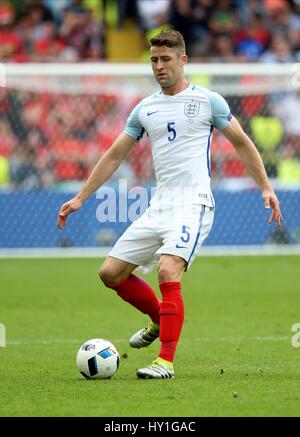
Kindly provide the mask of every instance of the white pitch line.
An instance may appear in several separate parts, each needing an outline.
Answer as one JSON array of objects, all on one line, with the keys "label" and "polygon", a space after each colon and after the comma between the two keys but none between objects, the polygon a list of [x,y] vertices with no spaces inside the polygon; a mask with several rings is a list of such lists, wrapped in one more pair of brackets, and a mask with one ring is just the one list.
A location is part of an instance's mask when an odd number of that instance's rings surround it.
[{"label": "white pitch line", "polygon": [[[11,259],[26,258],[30,259],[45,258],[95,258],[106,257],[111,249],[112,248],[107,247],[97,248],[22,248],[10,249],[0,248],[0,259]],[[199,256],[213,257],[216,256],[287,256],[300,255],[300,244],[296,245],[270,245],[248,246],[202,246]]]},{"label": "white pitch line", "polygon": [[[231,342],[237,342],[260,341],[287,341],[292,338],[287,336],[283,336],[249,337],[215,337],[211,337],[189,338],[185,338],[184,341],[214,342],[218,341]],[[60,340],[55,339],[53,340],[15,340],[7,341],[6,345],[41,345],[64,344],[81,344],[85,341],[78,339]],[[121,343],[128,343],[128,339],[114,339],[110,341]]]}]

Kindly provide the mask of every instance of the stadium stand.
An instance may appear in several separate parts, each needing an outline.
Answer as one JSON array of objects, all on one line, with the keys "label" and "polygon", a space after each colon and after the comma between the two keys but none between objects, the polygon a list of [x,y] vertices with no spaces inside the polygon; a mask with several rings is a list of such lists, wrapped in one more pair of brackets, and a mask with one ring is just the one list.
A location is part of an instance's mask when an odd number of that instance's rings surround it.
[{"label": "stadium stand", "polygon": [[[47,0],[3,0],[0,6],[0,58],[2,62],[45,62],[137,61],[142,58],[148,37],[160,26],[174,27],[183,33],[187,42],[187,49],[192,61],[211,62],[239,62],[260,61],[265,63],[297,61],[300,51],[300,6],[298,1],[274,0],[270,1],[190,0],[123,1],[111,0],[62,0],[58,2]],[[116,95],[80,98],[80,106],[75,96],[51,95],[44,93],[38,97],[34,94],[1,89],[0,100],[0,125],[1,185],[7,184],[8,180],[15,187],[44,187],[60,181],[84,179],[91,169],[96,155],[104,151],[110,144],[114,136],[110,128],[110,121],[117,106]],[[241,115],[262,152],[270,176],[277,176],[277,162],[283,154],[286,161],[299,158],[299,122],[295,120],[294,125],[297,132],[293,133],[293,119],[299,113],[297,96],[287,96],[280,108],[271,102],[270,117],[260,114],[266,106],[267,95],[241,97],[239,104]],[[215,147],[218,151],[214,167],[215,177],[243,175],[243,169],[234,156],[228,155],[220,167],[223,153],[229,151],[225,140],[217,138]],[[141,162],[134,160],[133,170],[138,179],[142,179]],[[273,133],[268,139],[268,144],[260,138],[265,129]],[[282,137],[288,138],[289,154],[282,146]],[[281,165],[280,174],[286,174]],[[7,162],[10,170],[7,176]]]},{"label": "stadium stand", "polygon": [[[239,65],[245,63],[272,65],[296,63],[300,58],[300,2],[295,0],[64,0],[1,0],[0,5],[0,62],[11,64],[51,63],[62,64],[75,63],[148,62],[149,38],[160,29],[174,28],[182,32],[186,41],[190,64],[198,63],[209,64],[217,63]],[[45,189],[62,190],[68,186],[70,191],[87,177],[99,156],[105,152],[124,125],[127,115],[140,98],[144,98],[144,92],[121,95],[108,77],[82,77],[80,83],[61,82],[56,85],[52,80],[50,92],[45,78],[37,91],[33,80],[27,87],[25,79],[16,86],[0,87],[0,190],[27,191]],[[300,132],[298,116],[300,108],[300,93],[270,91],[265,78],[261,78],[259,85],[255,76],[243,75],[239,79],[226,77],[224,96],[248,133],[255,142],[262,156],[269,176],[290,185],[300,184]],[[220,182],[245,178],[245,171],[233,148],[223,136],[215,132],[212,143],[212,178],[217,187]],[[154,179],[150,147],[145,137],[115,177],[115,181],[120,177],[126,177],[129,185],[151,183]],[[214,78],[200,71],[189,78],[193,83],[215,88]],[[254,91],[236,93],[238,86]],[[261,87],[259,92],[255,92],[257,85]],[[229,88],[234,85],[234,94]],[[122,83],[123,90],[128,83]]]}]

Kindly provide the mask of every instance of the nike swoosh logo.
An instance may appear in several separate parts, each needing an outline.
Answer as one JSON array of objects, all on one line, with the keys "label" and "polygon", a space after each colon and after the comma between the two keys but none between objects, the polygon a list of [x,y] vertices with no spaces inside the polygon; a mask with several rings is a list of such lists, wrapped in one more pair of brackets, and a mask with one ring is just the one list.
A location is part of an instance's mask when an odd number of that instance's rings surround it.
[{"label": "nike swoosh logo", "polygon": [[149,112],[148,111],[147,116],[149,116],[155,113],[160,112],[158,111],[152,111],[154,112]]},{"label": "nike swoosh logo", "polygon": [[177,243],[176,248],[180,249],[183,248],[187,248],[187,246],[181,246],[178,244]]}]

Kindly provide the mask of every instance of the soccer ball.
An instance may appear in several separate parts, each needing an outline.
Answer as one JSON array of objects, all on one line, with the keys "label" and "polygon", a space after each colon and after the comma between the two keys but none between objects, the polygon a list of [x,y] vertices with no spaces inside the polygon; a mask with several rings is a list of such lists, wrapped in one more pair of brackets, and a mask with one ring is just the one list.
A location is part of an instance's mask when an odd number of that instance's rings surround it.
[{"label": "soccer ball", "polygon": [[92,339],[85,342],[80,348],[77,354],[76,363],[81,374],[88,379],[106,379],[111,377],[117,370],[119,366],[119,355],[117,350],[111,342],[103,339]]}]

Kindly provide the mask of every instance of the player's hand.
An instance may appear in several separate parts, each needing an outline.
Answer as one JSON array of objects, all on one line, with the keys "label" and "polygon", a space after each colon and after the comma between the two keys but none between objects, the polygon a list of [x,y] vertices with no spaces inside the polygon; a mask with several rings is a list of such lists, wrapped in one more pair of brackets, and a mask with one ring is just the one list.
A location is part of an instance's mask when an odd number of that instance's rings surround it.
[{"label": "player's hand", "polygon": [[277,226],[281,226],[283,219],[282,214],[280,208],[280,203],[277,197],[273,191],[271,190],[263,190],[262,195],[265,204],[265,208],[268,209],[272,208],[272,212],[270,218],[269,216],[269,221],[270,225],[274,220],[276,222]]},{"label": "player's hand", "polygon": [[78,197],[74,197],[69,201],[63,204],[62,205],[59,211],[57,219],[57,223],[58,229],[62,229],[62,228],[66,223],[68,215],[73,212],[77,211],[81,208],[82,204],[82,202]]}]

